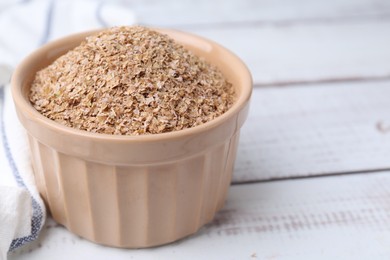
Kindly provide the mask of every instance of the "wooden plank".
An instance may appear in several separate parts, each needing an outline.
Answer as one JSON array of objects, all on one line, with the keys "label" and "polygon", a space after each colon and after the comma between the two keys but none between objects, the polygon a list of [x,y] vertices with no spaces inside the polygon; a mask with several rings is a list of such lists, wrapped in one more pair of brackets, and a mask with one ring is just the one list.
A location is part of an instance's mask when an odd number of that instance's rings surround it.
[{"label": "wooden plank", "polygon": [[156,1],[150,0],[145,2],[133,1],[128,1],[128,8],[134,11],[140,23],[155,26],[173,27],[188,30],[219,42],[235,52],[247,63],[252,72],[256,85],[286,85],[309,82],[321,82],[355,80],[377,78],[390,78],[390,52],[387,47],[390,43],[390,35],[383,32],[390,30],[389,22],[382,23],[382,19],[388,20],[390,16],[390,2],[385,0],[371,1],[366,0],[352,1],[348,0],[338,1],[323,1],[317,2],[302,0],[291,2],[266,0],[262,1],[208,1],[204,0],[196,1]]},{"label": "wooden plank", "polygon": [[285,85],[304,82],[339,81],[373,78],[390,78],[390,32],[390,21],[386,20],[377,21],[357,21],[352,23],[334,24],[305,24],[282,27],[266,27],[256,26],[236,27],[232,26],[214,29],[210,28],[191,29],[190,31],[216,41],[236,53],[247,64],[253,75],[254,83],[258,85]]},{"label": "wooden plank", "polygon": [[189,27],[210,26],[239,23],[248,23],[257,22],[263,24],[269,24],[292,23],[297,22],[340,19],[340,20],[353,19],[357,17],[382,17],[390,14],[390,2],[385,0],[350,0],[328,1],[314,1],[304,0],[286,1],[264,0],[260,1],[246,0],[239,1],[231,0],[226,1],[222,0],[212,1],[204,0],[190,1],[192,0],[178,1],[173,0],[163,1],[148,0],[144,1],[131,0],[127,2],[128,8],[135,12],[140,23],[157,26],[176,27]]},{"label": "wooden plank", "polygon": [[[224,45],[239,55],[248,65],[252,72],[255,83],[259,85],[282,85],[306,82],[328,81],[373,78],[390,78],[390,35],[384,32],[390,31],[390,2],[383,0],[372,1],[366,0],[321,1],[317,3],[301,0],[290,5],[269,0],[241,2],[235,1],[224,4],[213,2],[211,6],[207,1],[185,2],[149,2],[149,5],[138,1],[128,5],[129,11],[133,8],[140,21],[153,24],[153,18],[156,26],[170,26],[162,20],[169,19],[177,24],[172,26],[205,36]],[[50,40],[73,32],[98,26],[98,4],[94,2],[85,2],[73,7],[68,3],[56,2],[50,21],[52,25],[48,27],[46,24],[49,10],[48,2],[32,1],[11,9],[0,17],[0,33],[8,36],[0,41],[0,62],[14,66],[43,40],[47,27]],[[202,21],[206,26],[179,26],[186,21]],[[38,19],[33,27],[29,20],[30,10],[36,10]],[[64,10],[89,10],[81,15],[69,16]],[[192,15],[187,15],[183,8],[187,8],[194,14],[201,14],[198,20]],[[215,12],[213,5],[223,6],[223,11]],[[246,19],[253,21],[260,18],[260,22],[240,23]],[[102,13],[112,5],[106,4],[101,8]],[[334,17],[353,17],[344,21]],[[226,23],[230,24],[222,27],[215,23]],[[13,35],[7,32],[12,27]],[[88,18],[86,22],[79,17]],[[124,17],[118,21],[127,21]],[[180,21],[181,17],[188,20]],[[125,17],[126,12],[121,13]],[[164,8],[159,9],[163,4]]]},{"label": "wooden plank", "polygon": [[38,241],[11,254],[9,259],[51,259],[53,255],[58,259],[68,259],[75,257],[83,259],[142,259],[301,259],[390,259],[390,216],[389,211],[390,189],[388,184],[390,180],[390,172],[378,174],[332,177],[235,186],[231,188],[226,206],[213,221],[194,236],[166,246],[150,249],[126,250],[99,246],[73,235],[50,220]]},{"label": "wooden plank", "polygon": [[241,132],[240,142],[233,181],[240,182],[337,173],[344,172],[390,168],[390,100],[390,81],[382,82],[350,83],[310,86],[297,86],[293,88],[266,88],[255,89],[253,94],[249,117]]}]

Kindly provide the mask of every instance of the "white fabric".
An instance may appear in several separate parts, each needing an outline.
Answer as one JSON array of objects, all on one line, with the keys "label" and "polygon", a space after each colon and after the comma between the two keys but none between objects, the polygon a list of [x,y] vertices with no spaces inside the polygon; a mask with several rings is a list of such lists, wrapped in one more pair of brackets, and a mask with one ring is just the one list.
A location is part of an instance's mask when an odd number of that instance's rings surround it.
[{"label": "white fabric", "polygon": [[[0,156],[0,255],[0,259],[6,259],[7,252],[11,249],[14,249],[36,239],[44,223],[46,214],[43,202],[39,195],[35,185],[33,174],[30,161],[26,135],[22,127],[17,119],[10,92],[10,88],[3,85],[0,90]],[[0,77],[4,77],[4,73]]]},{"label": "white fabric", "polygon": [[30,194],[26,189],[17,187],[6,186],[2,185],[4,186],[0,186],[0,231],[0,259],[6,259],[8,250],[14,238],[21,237],[25,237],[30,235],[31,231],[31,224],[30,224],[32,215],[31,200]]},{"label": "white fabric", "polygon": [[120,25],[129,25],[134,24],[136,19],[134,14],[127,4],[123,1],[77,0],[56,1],[52,0],[0,0],[0,64],[7,64],[15,67],[22,58],[42,44],[49,40],[52,40],[73,33],[104,27],[108,27]]},{"label": "white fabric", "polygon": [[14,0],[1,0],[0,5],[0,136],[0,260],[6,260],[7,252],[37,238],[46,218],[46,212],[44,204],[37,191],[30,160],[26,135],[16,116],[8,84],[9,71],[13,68],[28,54],[46,42],[62,36],[77,32],[109,26],[134,24],[135,18],[133,13],[124,2],[115,2],[87,0],[82,1],[76,0],[59,1],[51,0],[22,0],[18,2]]}]

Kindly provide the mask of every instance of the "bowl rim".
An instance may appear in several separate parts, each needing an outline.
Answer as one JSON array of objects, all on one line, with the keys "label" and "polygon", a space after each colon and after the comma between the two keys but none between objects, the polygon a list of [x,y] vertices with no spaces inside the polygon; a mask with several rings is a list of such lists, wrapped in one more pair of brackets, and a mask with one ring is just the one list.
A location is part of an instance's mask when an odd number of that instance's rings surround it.
[{"label": "bowl rim", "polygon": [[50,42],[42,46],[34,51],[22,60],[16,68],[11,79],[11,90],[13,98],[15,104],[26,118],[46,127],[52,130],[60,132],[65,135],[70,135],[95,140],[117,142],[145,142],[162,141],[190,136],[196,134],[200,134],[211,129],[218,127],[241,111],[248,102],[251,96],[253,83],[251,74],[249,70],[242,60],[236,55],[216,42],[194,34],[173,29],[159,28],[152,28],[155,30],[167,34],[175,40],[177,40],[171,35],[173,34],[192,38],[196,42],[200,42],[210,44],[219,51],[223,52],[224,57],[229,56],[229,58],[235,62],[235,66],[239,66],[239,72],[244,79],[240,93],[236,98],[232,106],[226,112],[214,119],[203,124],[190,128],[163,133],[153,134],[131,135],[116,135],[100,133],[95,133],[66,126],[46,117],[37,111],[28,100],[24,97],[23,90],[23,72],[24,68],[33,62],[40,59],[52,49],[60,47],[63,43],[75,38],[85,37],[105,29],[90,30],[65,36]]}]

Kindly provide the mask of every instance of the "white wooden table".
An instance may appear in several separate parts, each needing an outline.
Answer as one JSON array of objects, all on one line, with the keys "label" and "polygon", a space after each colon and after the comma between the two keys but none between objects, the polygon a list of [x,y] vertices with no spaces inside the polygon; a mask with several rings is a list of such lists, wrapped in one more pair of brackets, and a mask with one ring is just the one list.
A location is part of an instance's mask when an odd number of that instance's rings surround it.
[{"label": "white wooden table", "polygon": [[[150,249],[128,250],[100,246],[75,236],[49,218],[39,240],[12,253],[8,259],[390,259],[390,0],[338,0],[320,1],[298,0],[227,1],[219,0],[174,1],[128,0],[125,8],[133,9],[140,24],[181,29],[213,39],[235,52],[247,63],[253,75],[254,89],[250,115],[242,131],[234,177],[225,208],[217,216],[214,221],[199,231],[196,235],[169,245]],[[63,14],[57,5],[53,19],[65,19],[68,14]],[[57,33],[53,27],[50,38],[55,38]]]}]

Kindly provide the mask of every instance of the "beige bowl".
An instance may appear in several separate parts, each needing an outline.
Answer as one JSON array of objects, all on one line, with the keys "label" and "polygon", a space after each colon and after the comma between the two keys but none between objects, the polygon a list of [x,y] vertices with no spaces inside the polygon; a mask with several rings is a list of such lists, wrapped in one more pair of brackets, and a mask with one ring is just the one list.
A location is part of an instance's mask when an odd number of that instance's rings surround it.
[{"label": "beige bowl", "polygon": [[251,77],[249,71],[239,58],[218,44],[191,34],[170,30],[158,30],[167,34],[200,56],[219,67],[236,89],[237,99],[231,109],[221,116],[200,126],[184,130],[161,134],[138,136],[118,136],[92,133],[63,126],[45,117],[35,110],[28,100],[29,88],[36,72],[51,63],[58,57],[79,44],[85,37],[97,31],[73,35],[45,45],[26,58],[17,68],[12,78],[12,92],[18,116],[28,133],[36,182],[39,190],[54,219],[65,226],[72,232],[97,243],[118,247],[134,248],[155,246],[171,242],[194,233],[205,224],[213,219],[216,212],[223,207],[233,170],[239,136],[239,131],[247,116],[252,87]]}]

